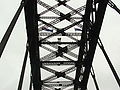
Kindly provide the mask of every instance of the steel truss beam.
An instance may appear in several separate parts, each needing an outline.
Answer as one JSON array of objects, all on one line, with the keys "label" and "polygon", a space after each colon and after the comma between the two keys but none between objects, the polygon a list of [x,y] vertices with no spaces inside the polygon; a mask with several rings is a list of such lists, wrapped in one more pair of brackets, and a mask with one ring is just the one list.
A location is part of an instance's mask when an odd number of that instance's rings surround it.
[{"label": "steel truss beam", "polygon": [[[76,9],[73,8],[69,5],[66,3],[71,0],[55,0],[58,1],[56,5],[51,6],[44,2],[40,0],[36,0],[34,1],[30,0],[28,4],[25,8],[26,22],[27,27],[28,41],[30,49],[29,51],[30,55],[32,74],[32,81],[34,89],[35,90],[64,90],[67,88],[72,86],[73,87],[66,90],[86,90],[87,88],[87,84],[94,55],[102,23],[108,0],[97,1],[96,3],[96,0],[87,0],[86,5],[83,5],[83,6]],[[64,20],[68,20],[67,21],[71,22],[71,24],[65,27],[59,28],[54,25],[58,24]],[[61,6],[62,5],[71,10],[69,13],[65,14],[58,10],[57,11],[57,7]],[[46,76],[43,80],[41,74],[42,73],[41,69],[43,69],[47,71],[53,75]],[[37,11],[37,3],[41,6],[47,9],[48,10],[43,11],[38,14]],[[65,32],[76,26],[79,27],[79,33],[73,32]],[[66,66],[64,65],[69,66],[71,67],[67,67],[61,70],[56,70],[52,68],[54,66],[59,67]],[[49,11],[52,12],[58,16],[42,16],[45,14],[49,12]],[[45,55],[41,56],[42,50],[41,52],[39,51],[43,49],[44,49],[48,51],[49,53]],[[73,41],[61,41],[61,37],[66,37],[72,40]],[[59,37],[57,41],[51,41],[51,37],[52,39],[54,37]],[[73,72],[75,73],[75,77],[68,75]],[[62,78],[66,79],[62,81],[56,80],[58,79],[62,77]],[[77,48],[79,48],[79,52],[76,53],[74,50]],[[94,74],[94,72],[90,72],[93,77],[93,78],[95,82]],[[50,19],[53,21],[48,22],[47,23],[46,19]],[[60,58],[66,60],[57,60],[58,57],[62,57]],[[85,9],[85,13],[84,15],[80,12],[84,11]],[[77,13],[80,17],[74,17]],[[74,37],[79,37],[79,40],[78,38]],[[48,29],[51,28],[52,30]],[[40,22],[40,24],[37,23]]]},{"label": "steel truss beam", "polygon": [[38,38],[38,30],[37,26],[38,28],[37,13],[37,1],[35,0],[29,0],[28,3],[27,0],[25,0],[25,4],[27,2],[27,3],[25,6],[25,13],[26,25],[27,33],[29,48],[30,59],[31,67],[32,79],[34,90],[41,90],[42,85],[41,84],[41,77],[40,73],[39,64],[38,65],[39,61],[39,53]]},{"label": "steel truss beam", "polygon": [[[86,5],[84,5],[76,9],[75,9],[66,3],[70,1],[71,0],[54,0],[58,3],[55,5],[51,6],[44,2],[40,0],[22,0],[21,4],[17,11],[0,44],[0,58],[2,54],[9,38],[11,34],[17,20],[21,12],[23,7],[24,7],[25,13],[26,25],[28,41],[28,45],[26,51],[22,69],[19,83],[18,88],[18,90],[21,90],[24,77],[24,75],[26,64],[28,52],[29,51],[31,67],[30,85],[29,90],[32,90],[32,86],[34,90],[65,90],[69,87],[73,86],[73,87],[66,90],[70,90],[87,90],[87,85],[89,77],[90,72],[91,74],[93,79],[97,90],[99,90],[99,88],[96,80],[95,75],[93,68],[91,69],[97,43],[100,47],[103,52],[118,84],[120,87],[120,80],[103,46],[101,40],[100,42],[99,36],[107,4],[114,9],[120,14],[120,11],[114,3],[110,0],[87,0]],[[73,23],[65,27],[59,28],[55,26],[57,24],[65,20],[66,20]],[[74,40],[72,41],[61,41],[61,38],[58,38],[58,41],[54,41],[48,40],[55,36],[60,37],[69,37],[67,38]],[[57,11],[57,7],[61,6],[62,5],[71,10],[69,13],[65,14],[58,10]],[[42,80],[41,69],[43,69],[47,71],[53,74],[49,76],[43,79]],[[48,9],[38,14],[37,11],[37,3],[43,7]],[[50,52],[49,54],[45,55],[42,57],[39,55],[41,54],[40,49],[42,48]],[[79,27],[78,31],[80,31],[79,33],[73,32],[65,32],[74,27],[75,26]],[[54,66],[58,67],[67,66],[71,66],[65,68],[61,70],[55,70],[52,68],[50,68]],[[45,14],[50,11],[57,15],[58,16],[42,16]],[[79,51],[77,54],[73,50],[77,48],[79,47]],[[73,72],[74,72],[75,70],[75,77],[68,75]],[[59,57],[60,57],[66,60],[57,60],[55,59]],[[61,77],[65,79],[66,80],[58,81],[57,79],[61,78]],[[52,20],[51,22],[46,22],[47,19]],[[80,13],[85,10],[85,14]],[[73,16],[77,14],[79,15],[79,17]],[[49,31],[51,32],[43,32],[44,30]],[[52,30],[48,29],[52,27]],[[74,37],[80,37],[79,39]],[[37,23],[40,22],[40,24]],[[44,46],[47,45],[49,46]],[[73,60],[76,59],[78,60]],[[69,81],[64,81],[67,80]]]},{"label": "steel truss beam", "polygon": [[[71,33],[64,32],[71,28],[77,25],[80,28],[82,28],[82,24],[79,23],[82,22],[82,16],[81,11],[85,10],[85,6],[83,6],[77,9],[76,10],[69,6],[70,5],[65,4],[65,2],[60,2],[62,1],[58,0],[58,4],[52,7],[49,5],[39,0],[38,0],[38,4],[39,4],[47,9],[46,11],[40,12],[42,13],[38,14],[39,16],[39,20],[41,23],[39,29],[40,33],[39,31],[40,38],[39,36],[39,44],[41,48],[43,48],[52,53],[45,55],[46,56],[40,58],[40,68],[44,68],[43,69],[48,71],[54,74],[42,80],[43,82],[43,86],[41,87],[45,88],[46,87],[53,90],[62,90],[70,86],[73,86],[74,80],[75,79],[69,76],[68,75],[68,74],[76,70],[77,61],[74,61],[73,59],[65,55],[69,55],[77,59],[78,57],[78,55],[72,52],[70,52],[78,47],[79,47],[81,41],[80,40],[73,37],[74,36],[80,37],[81,35],[81,33],[75,33],[71,32]],[[61,37],[63,36],[68,37],[74,41],[75,42],[70,42],[66,41],[66,42],[59,41],[51,42],[49,39],[55,36],[59,36]],[[58,28],[54,26],[56,24],[64,20],[66,20],[65,19],[72,23],[72,24],[66,27],[64,27],[61,29]],[[64,5],[72,11],[66,14],[65,14],[61,12],[54,8],[61,6],[59,5]],[[60,67],[64,65],[72,65],[72,67],[64,69],[65,70],[57,71],[52,69],[52,68],[46,66],[55,66]],[[47,17],[41,16],[43,13],[44,12],[44,14],[48,12],[49,11],[50,11],[60,16],[61,17]],[[55,82],[53,81],[57,79],[61,77],[62,77],[69,80],[73,84],[64,84],[64,82],[61,83],[60,81]],[[49,27],[56,31],[56,32],[50,34],[48,31],[47,33],[41,32],[42,31],[48,28]],[[67,60],[68,61],[56,61],[57,56],[58,57],[61,57]],[[44,21],[44,19],[54,19],[54,20],[48,23],[49,22]],[[47,45],[56,49],[56,51],[49,48],[44,45]],[[78,14],[81,16],[79,17],[71,17],[76,14]],[[73,20],[76,19],[81,19],[81,20],[77,21]],[[67,45],[63,47],[60,46],[63,45]],[[59,89],[55,88],[57,87],[61,87]],[[42,36],[47,36],[43,38]],[[54,60],[55,58],[55,61],[50,61],[53,60]],[[82,62],[81,63],[82,65]],[[53,84],[50,84],[51,83]]]},{"label": "steel truss beam", "polygon": [[[88,49],[87,54],[85,58],[85,59],[84,63],[85,61],[85,70],[83,74],[83,78],[81,82],[80,81],[80,86],[81,90],[86,90],[87,88],[87,84],[90,72],[91,66],[92,68],[92,63],[94,55],[96,48],[97,43],[99,36],[100,31],[102,24],[106,8],[107,4],[108,4],[108,0],[101,0],[103,1],[99,1],[97,2],[98,6],[98,7],[95,13],[95,17],[94,21],[95,20],[92,27],[88,27],[92,29],[90,30],[89,34],[90,35],[89,37],[89,51]],[[90,14],[92,10],[93,1],[91,0],[87,0],[86,8],[85,17],[85,22],[89,22],[90,18]],[[85,42],[85,36],[83,36],[83,42]],[[87,24],[83,24],[83,28],[84,31],[84,28],[87,28],[85,27],[84,26],[85,25]],[[78,86],[77,89],[75,86],[74,90],[78,90]],[[82,60],[82,55],[79,56],[81,56],[80,60]],[[82,53],[82,48],[81,51]]]}]

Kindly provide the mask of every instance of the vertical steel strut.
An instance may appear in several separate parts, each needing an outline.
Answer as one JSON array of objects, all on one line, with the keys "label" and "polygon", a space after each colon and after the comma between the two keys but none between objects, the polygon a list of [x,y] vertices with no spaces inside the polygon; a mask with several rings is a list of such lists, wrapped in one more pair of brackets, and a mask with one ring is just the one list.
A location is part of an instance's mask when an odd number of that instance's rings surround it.
[{"label": "vertical steel strut", "polygon": [[28,3],[27,0],[25,0],[25,4],[27,2],[27,3],[25,6],[25,15],[26,23],[27,35],[28,39],[29,51],[30,58],[31,68],[32,78],[33,86],[34,90],[41,90],[41,78],[40,74],[39,61],[39,53],[38,38],[38,25],[37,10],[37,0],[29,0]]},{"label": "vertical steel strut", "polygon": [[[83,76],[83,78],[81,82],[81,90],[86,90],[87,89],[87,85],[90,72],[91,66],[92,68],[92,63],[94,56],[96,48],[97,42],[99,37],[100,31],[102,24],[104,16],[108,2],[108,0],[99,0],[97,4],[98,4],[98,8],[95,13],[95,22],[93,24],[92,28],[89,33],[90,34],[89,39],[89,49],[86,56],[85,61],[84,65],[85,63],[85,70]],[[91,4],[92,4],[91,2],[90,4],[90,0],[86,0],[88,1],[88,5]],[[91,1],[92,2],[92,0]]]}]

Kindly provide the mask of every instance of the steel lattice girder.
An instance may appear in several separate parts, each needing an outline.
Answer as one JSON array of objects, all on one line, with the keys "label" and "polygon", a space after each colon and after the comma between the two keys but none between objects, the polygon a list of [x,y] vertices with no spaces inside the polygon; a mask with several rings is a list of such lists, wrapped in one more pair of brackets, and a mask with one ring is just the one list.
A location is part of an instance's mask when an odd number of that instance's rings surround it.
[{"label": "steel lattice girder", "polygon": [[[89,45],[89,49],[88,53],[86,57],[85,67],[86,67],[83,77],[82,81],[81,82],[82,86],[85,86],[83,85],[87,86],[88,78],[89,78],[90,70],[92,66],[92,62],[94,57],[94,55],[96,48],[99,37],[100,32],[102,24],[106,9],[107,5],[109,0],[101,0],[103,1],[98,1],[98,8],[95,15],[95,21],[93,25],[92,30],[90,32],[90,38]],[[86,87],[82,87],[81,90],[86,90]]]},{"label": "steel lattice girder", "polygon": [[[31,67],[32,78],[33,86],[34,90],[65,90],[76,90],[80,89],[82,90],[86,90],[87,86],[88,79],[93,58],[94,55],[97,42],[105,11],[108,0],[105,0],[96,2],[93,0],[87,0],[87,3],[81,7],[75,9],[66,2],[70,2],[70,0],[54,0],[58,3],[52,6],[48,5],[47,3],[40,0],[30,0],[25,7],[26,25],[28,38]],[[66,14],[56,9],[61,6],[64,6],[70,10],[72,10],[68,13]],[[73,23],[66,26],[62,25],[61,28],[60,28],[55,25],[60,23],[65,20],[66,20],[71,23]],[[42,76],[42,73],[41,68],[53,74],[48,76],[46,76],[43,80]],[[39,13],[37,13],[37,4],[38,2],[38,7],[41,6],[47,9]],[[51,12],[57,15],[58,16],[44,16],[47,12]],[[50,52],[42,56],[41,54],[43,53],[42,48]],[[79,28],[79,32],[73,31],[72,29],[76,26]],[[75,76],[75,77],[68,75],[72,72],[74,72]],[[64,81],[58,81],[56,80],[62,77],[63,77]],[[58,67],[61,67],[61,70],[56,70],[54,69]],[[44,19],[48,19],[53,20],[49,22]],[[76,52],[75,48],[79,48],[78,52]],[[62,66],[67,66],[71,66],[69,67],[62,68]],[[69,41],[65,40],[66,36]],[[76,16],[73,16],[77,14],[80,17]],[[59,39],[58,40],[57,42],[55,38]],[[84,11],[86,13],[80,13]],[[67,32],[68,30],[70,31],[72,32]],[[56,58],[62,57],[59,59]],[[53,68],[53,66],[57,67]],[[64,58],[63,60],[60,59]]]}]

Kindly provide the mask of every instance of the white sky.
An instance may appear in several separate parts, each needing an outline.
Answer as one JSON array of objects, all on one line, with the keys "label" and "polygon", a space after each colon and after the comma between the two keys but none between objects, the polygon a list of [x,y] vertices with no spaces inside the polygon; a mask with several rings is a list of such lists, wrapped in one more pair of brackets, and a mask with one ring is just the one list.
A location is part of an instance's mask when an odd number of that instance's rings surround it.
[{"label": "white sky", "polygon": [[[22,64],[25,50],[26,38],[25,22],[24,17],[24,12],[23,10],[14,29],[8,43],[2,56],[0,60],[0,90],[16,90],[17,88],[18,83],[21,69]],[[120,15],[115,11],[108,6],[107,9],[104,21],[101,32],[100,36],[102,40],[106,50],[114,66],[117,71],[119,76],[120,76],[120,54],[119,56],[120,50]],[[100,49],[98,47],[97,50],[94,60],[94,66],[96,74],[97,79],[100,87],[100,90],[119,90],[119,88],[116,82],[102,53]],[[0,40],[1,40],[14,15],[20,4],[20,0],[11,0],[5,1],[7,0],[1,0],[0,3],[0,12],[1,10],[0,19]],[[24,86],[23,90],[28,90],[26,89],[28,86],[30,69],[29,66],[29,61],[27,64],[27,67],[25,79]],[[89,86],[88,90],[95,90],[93,83],[93,82],[90,78]],[[120,8],[120,0],[112,0],[116,5]]]}]

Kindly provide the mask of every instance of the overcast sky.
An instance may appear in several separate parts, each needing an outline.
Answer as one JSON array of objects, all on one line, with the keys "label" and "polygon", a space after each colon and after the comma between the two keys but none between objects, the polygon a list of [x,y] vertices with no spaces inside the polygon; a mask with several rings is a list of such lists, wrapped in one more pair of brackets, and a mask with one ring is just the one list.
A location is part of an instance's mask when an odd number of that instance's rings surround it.
[{"label": "overcast sky", "polygon": [[[24,12],[23,10],[14,29],[8,43],[0,60],[0,90],[16,90],[17,88],[18,83],[21,69],[22,64],[25,50],[26,40],[25,19],[24,21]],[[120,34],[120,14],[119,14],[108,6],[107,9],[105,16],[104,23],[103,23],[101,32],[100,36],[102,40],[106,50],[114,66],[117,71],[119,76],[120,76]],[[104,57],[101,51],[98,46],[93,63],[94,66],[97,78],[100,88],[100,90],[119,90],[119,88],[114,78]],[[0,3],[0,40],[1,40],[14,15],[20,4],[20,0],[1,0]],[[26,74],[25,79],[24,86],[23,90],[27,90],[28,86],[29,79],[30,73],[29,62],[28,60]],[[88,90],[95,90],[92,79],[90,79],[88,87],[89,87]],[[120,8],[120,0],[112,0],[116,5]]]}]

